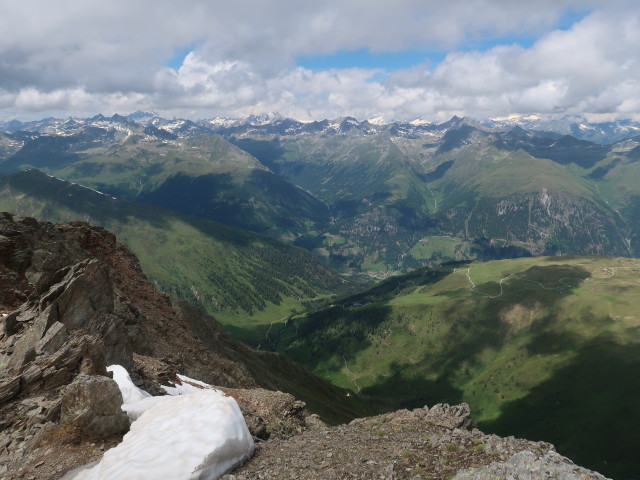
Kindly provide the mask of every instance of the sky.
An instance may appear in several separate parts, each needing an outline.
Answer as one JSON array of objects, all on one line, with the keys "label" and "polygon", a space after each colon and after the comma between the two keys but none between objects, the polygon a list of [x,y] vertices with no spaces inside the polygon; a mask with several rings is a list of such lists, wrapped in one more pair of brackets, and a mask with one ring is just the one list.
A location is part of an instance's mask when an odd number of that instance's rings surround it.
[{"label": "sky", "polygon": [[303,121],[351,115],[361,120],[379,117],[389,120],[443,121],[454,115],[483,119],[519,114],[582,115],[592,122],[627,118],[640,121],[640,2],[636,0],[330,0],[305,1],[295,0],[126,0],[3,0],[0,4],[0,120],[121,114],[142,110],[168,117],[199,119],[221,116],[238,117],[274,111]]}]

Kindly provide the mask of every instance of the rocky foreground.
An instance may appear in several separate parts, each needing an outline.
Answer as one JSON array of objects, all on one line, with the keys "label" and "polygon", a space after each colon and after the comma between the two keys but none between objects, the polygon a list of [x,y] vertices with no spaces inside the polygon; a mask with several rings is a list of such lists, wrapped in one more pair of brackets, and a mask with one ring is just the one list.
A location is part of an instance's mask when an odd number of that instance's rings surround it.
[{"label": "rocky foreground", "polygon": [[456,479],[552,479],[577,480],[601,480],[603,476],[575,465],[569,460],[556,453],[551,444],[483,434],[473,427],[468,405],[451,406],[440,404],[429,409],[403,410],[383,415],[355,420],[348,424],[335,427],[314,429],[297,436],[275,439],[258,445],[255,455],[248,463],[231,474],[224,476],[224,480],[277,479],[386,479]]},{"label": "rocky foreground", "polygon": [[176,372],[216,385],[237,400],[257,445],[253,458],[225,479],[441,479],[486,478],[594,480],[605,477],[581,468],[554,452],[552,445],[486,435],[474,428],[467,406],[438,405],[413,411],[400,411],[332,427],[305,410],[305,403],[284,392],[294,379],[334,409],[333,414],[349,415],[338,394],[313,375],[273,354],[255,352],[229,338],[215,320],[187,306],[172,304],[168,297],[154,290],[144,277],[136,258],[106,230],[83,223],[57,225],[0,213],[0,480],[73,478],[72,470],[101,458],[106,450],[118,444],[129,428],[129,420],[121,409],[123,397],[105,367],[115,363],[126,367],[137,385],[157,396],[165,392],[159,387],[176,381]]}]

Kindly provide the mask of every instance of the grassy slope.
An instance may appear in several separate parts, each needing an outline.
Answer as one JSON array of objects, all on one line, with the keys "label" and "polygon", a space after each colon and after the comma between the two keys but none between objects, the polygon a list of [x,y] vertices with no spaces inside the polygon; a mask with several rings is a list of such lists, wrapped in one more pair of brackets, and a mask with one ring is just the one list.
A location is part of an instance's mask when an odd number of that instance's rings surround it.
[{"label": "grassy slope", "polygon": [[328,212],[325,205],[307,193],[273,174],[253,157],[217,135],[204,135],[186,139],[162,141],[139,135],[121,138],[116,133],[116,137],[87,142],[81,137],[49,138],[43,137],[31,143],[0,165],[1,171],[10,172],[32,168],[133,201],[142,201],[196,216],[285,238],[306,231],[318,222],[323,224],[328,218]]},{"label": "grassy slope", "polygon": [[410,249],[420,237],[419,231],[429,224],[428,220],[433,204],[428,187],[416,174],[412,159],[403,154],[387,133],[374,136],[303,137],[278,140],[237,140],[238,144],[254,154],[274,171],[305,189],[329,205],[333,221],[322,235],[317,235],[306,243],[300,243],[339,267],[348,270],[350,266],[370,272],[394,270],[403,265],[406,250]]},{"label": "grassy slope", "polygon": [[262,168],[254,158],[233,146],[221,137],[214,135],[169,142],[153,139],[140,135],[126,137],[116,134],[90,142],[81,137],[43,137],[26,144],[24,148],[2,164],[3,172],[13,172],[30,168],[36,168],[91,187],[109,186],[122,195],[133,199],[142,191],[150,191],[178,173],[194,176],[210,173],[247,173],[253,168]]},{"label": "grassy slope", "polygon": [[283,333],[279,349],[340,386],[351,388],[390,407],[430,405],[442,401],[470,403],[475,417],[484,429],[554,442],[561,453],[617,478],[639,472],[634,453],[640,446],[640,435],[634,428],[640,417],[633,405],[640,391],[635,372],[640,365],[640,311],[636,303],[640,290],[640,260],[599,257],[535,258],[452,265],[437,272],[418,271],[406,277],[393,278],[376,290],[350,299],[327,310],[294,321]]},{"label": "grassy slope", "polygon": [[237,333],[242,334],[245,328],[272,321],[287,315],[294,309],[303,310],[302,302],[317,297],[323,297],[340,289],[345,281],[320,264],[305,251],[259,235],[213,222],[181,215],[159,208],[122,201],[45,175],[35,170],[0,178],[0,209],[51,221],[85,220],[105,227],[112,231],[136,253],[147,276],[162,290],[200,305],[224,323],[238,327]]}]

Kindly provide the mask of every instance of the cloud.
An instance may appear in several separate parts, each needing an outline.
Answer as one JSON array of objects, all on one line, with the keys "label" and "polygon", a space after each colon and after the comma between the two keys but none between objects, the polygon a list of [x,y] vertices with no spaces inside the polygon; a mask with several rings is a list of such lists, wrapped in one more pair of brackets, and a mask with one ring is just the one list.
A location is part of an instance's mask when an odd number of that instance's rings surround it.
[{"label": "cloud", "polygon": [[[403,120],[417,116],[442,120],[453,113],[481,117],[518,112],[563,113],[586,113],[637,116],[640,66],[640,8],[631,0],[543,0],[523,3],[506,0],[452,0],[448,2],[417,0],[371,2],[363,0],[314,2],[245,0],[236,2],[172,1],[165,0],[56,2],[25,0],[2,5],[0,13],[0,117],[54,112],[77,114],[151,109],[168,114],[199,117],[276,111],[303,119],[354,115],[363,118],[379,114]],[[386,51],[451,49],[444,61],[434,66],[425,64],[398,71],[350,68],[312,71],[296,66],[296,57],[362,49]],[[195,44],[176,71],[166,65],[175,53]],[[566,30],[555,28],[568,13],[582,19]],[[509,40],[512,35],[538,38],[530,45],[518,45]],[[486,42],[497,46],[479,51],[471,47]]]}]

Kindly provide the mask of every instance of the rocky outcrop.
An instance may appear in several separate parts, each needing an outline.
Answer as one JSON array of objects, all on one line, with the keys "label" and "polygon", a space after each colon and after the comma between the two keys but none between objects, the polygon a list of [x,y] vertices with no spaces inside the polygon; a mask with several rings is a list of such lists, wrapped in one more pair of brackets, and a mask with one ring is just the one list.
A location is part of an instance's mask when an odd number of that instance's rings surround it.
[{"label": "rocky outcrop", "polygon": [[[63,472],[100,457],[104,449],[119,441],[128,424],[116,406],[119,402],[105,366],[113,363],[127,367],[137,385],[156,395],[165,393],[159,386],[174,380],[179,372],[209,383],[235,389],[254,388],[262,384],[271,388],[294,384],[296,378],[306,378],[323,389],[328,401],[340,405],[340,396],[311,374],[276,355],[256,352],[230,338],[214,319],[187,305],[175,309],[167,295],[156,291],[145,277],[135,256],[108,231],[85,223],[53,224],[1,212],[0,220],[0,334],[0,479],[36,478],[45,480],[59,478]],[[301,431],[305,422],[304,404],[284,393],[277,394],[264,390],[254,395],[262,400],[241,407],[255,435],[264,438]],[[252,394],[237,390],[236,395],[249,398]]]},{"label": "rocky outcrop", "polygon": [[126,365],[133,365],[131,346],[127,340],[124,321],[114,314],[114,291],[105,266],[93,258],[60,270],[48,278],[50,285],[36,284],[35,292],[42,291],[41,295],[33,295],[18,309],[5,317],[3,331],[4,347],[1,363],[4,382],[0,399],[5,401],[20,395],[52,390],[67,384],[79,373],[91,375],[106,375],[105,363],[121,362]]},{"label": "rocky outcrop", "polygon": [[[305,409],[306,405],[290,394],[262,389],[237,389],[219,388],[232,397],[251,412],[259,416],[262,421],[257,424],[264,422],[264,434],[261,430],[262,426],[258,427],[261,433],[255,436],[266,439],[272,436],[283,438],[301,433],[308,427],[306,419],[310,416]],[[248,419],[252,424],[256,420]]]},{"label": "rocky outcrop", "polygon": [[461,428],[471,430],[475,426],[471,418],[471,411],[469,406],[466,402],[461,404],[453,406],[446,404],[437,404],[432,408],[427,410],[426,419],[438,426],[439,426],[451,429]]},{"label": "rocky outcrop", "polygon": [[494,462],[487,466],[462,470],[452,480],[494,480],[498,478],[512,478],[516,480],[529,480],[557,478],[564,480],[606,480],[604,476],[576,465],[568,459],[551,450],[541,455],[525,450],[512,455],[506,462]]},{"label": "rocky outcrop", "polygon": [[[379,479],[383,480],[466,479],[548,480],[552,478],[565,478],[569,480],[604,480],[601,475],[575,466],[571,461],[556,453],[552,444],[486,435],[474,427],[466,405],[453,406],[439,404],[430,408],[403,410],[383,415],[355,420],[346,425],[308,430],[292,437],[277,438],[258,444],[254,457],[234,472],[223,477],[224,480],[244,480],[286,478],[296,478],[308,480],[360,480]],[[437,425],[429,418],[439,420]]]}]

